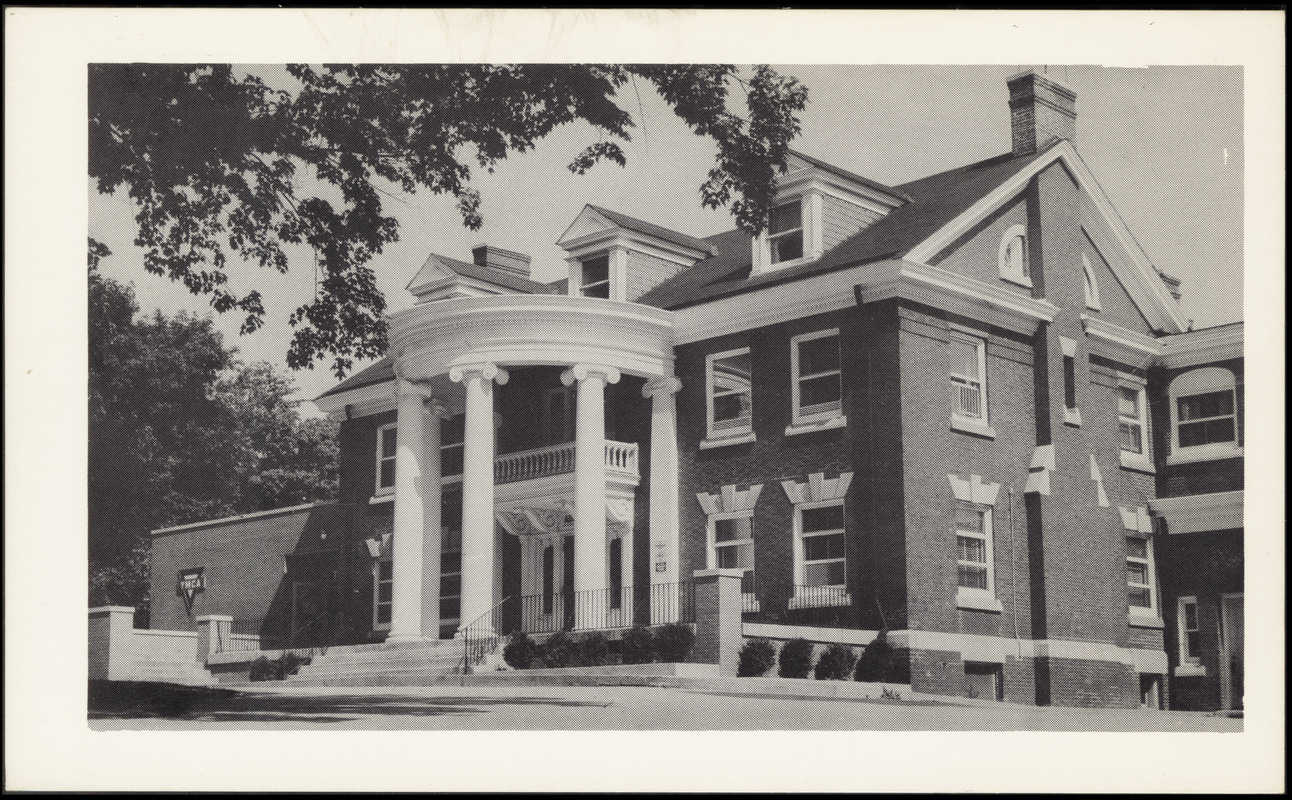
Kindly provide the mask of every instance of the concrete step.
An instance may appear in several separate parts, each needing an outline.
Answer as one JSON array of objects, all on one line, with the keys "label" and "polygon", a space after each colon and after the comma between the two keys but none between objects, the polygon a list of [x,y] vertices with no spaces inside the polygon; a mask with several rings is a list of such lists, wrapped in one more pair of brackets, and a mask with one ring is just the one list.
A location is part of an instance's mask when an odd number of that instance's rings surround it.
[{"label": "concrete step", "polygon": [[402,672],[415,672],[431,674],[450,674],[460,671],[460,660],[438,660],[433,661],[410,663],[406,662],[382,664],[348,665],[338,665],[316,668],[312,665],[302,666],[293,678],[303,679],[386,674]]},{"label": "concrete step", "polygon": [[463,646],[460,642],[446,641],[384,645],[338,646],[315,651],[312,657],[312,664],[378,663],[383,662],[415,661],[429,659],[461,657]]}]

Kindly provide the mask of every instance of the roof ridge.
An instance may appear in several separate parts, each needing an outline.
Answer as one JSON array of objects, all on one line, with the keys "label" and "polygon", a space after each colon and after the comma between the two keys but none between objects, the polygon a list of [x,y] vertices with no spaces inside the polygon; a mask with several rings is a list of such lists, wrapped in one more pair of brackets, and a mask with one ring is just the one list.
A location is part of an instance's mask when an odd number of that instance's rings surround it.
[{"label": "roof ridge", "polygon": [[855,181],[905,200],[913,203],[913,198],[897,187],[890,186],[845,169],[793,148],[786,148],[789,153],[802,159],[819,168],[828,170]]}]

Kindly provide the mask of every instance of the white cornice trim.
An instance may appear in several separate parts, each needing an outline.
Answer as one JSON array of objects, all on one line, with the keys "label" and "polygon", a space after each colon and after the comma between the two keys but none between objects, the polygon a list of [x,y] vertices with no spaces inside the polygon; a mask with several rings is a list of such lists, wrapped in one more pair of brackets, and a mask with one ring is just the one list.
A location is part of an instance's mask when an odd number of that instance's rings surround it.
[{"label": "white cornice trim", "polygon": [[675,312],[675,343],[685,344],[855,306],[854,286],[860,289],[864,304],[898,296],[1009,329],[1032,334],[1041,322],[1052,322],[1059,310],[1054,305],[942,269],[905,260],[870,263],[841,271],[819,274],[680,309]]},{"label": "white cornice trim", "polygon": [[1052,322],[1059,312],[1058,308],[1044,299],[1035,299],[1004,288],[939,268],[907,259],[874,263],[868,280],[861,283],[862,302],[867,303],[897,297],[927,304],[1001,327],[1025,333],[1033,333],[1040,324]]},{"label": "white cornice trim", "polygon": [[1230,359],[1242,358],[1244,354],[1244,325],[1239,324],[1182,333],[1162,338],[1159,364],[1168,368],[1181,368]]},{"label": "white cornice trim", "polygon": [[419,303],[433,302],[437,300],[473,296],[489,296],[503,294],[521,294],[521,292],[492,284],[481,280],[455,274],[438,280],[425,282],[408,289],[417,299]]},{"label": "white cornice trim", "polygon": [[[318,398],[313,401],[320,412],[327,413],[343,412],[346,406],[370,408],[372,404],[388,404],[390,408],[394,408],[395,379],[392,378],[382,382],[359,387],[323,397]],[[375,410],[368,410],[369,414],[387,410],[387,408],[379,408]]]},{"label": "white cornice trim", "polygon": [[1090,351],[1127,365],[1143,368],[1161,351],[1161,340],[1132,331],[1083,313],[1081,320],[1087,336],[1090,340]]},{"label": "white cornice trim", "polygon": [[1244,491],[1237,491],[1149,500],[1149,507],[1167,522],[1169,535],[1206,531],[1224,530],[1243,527]]},{"label": "white cornice trim", "polygon": [[1128,289],[1152,324],[1170,333],[1181,332],[1188,326],[1169,292],[1137,243],[1070,142],[1065,140],[1058,143],[1043,157],[1032,161],[964,212],[908,252],[906,258],[911,261],[926,262],[966,233],[989,214],[1021,192],[1033,177],[1057,161],[1061,161],[1090,198],[1101,217],[1105,220],[1121,248],[1128,255],[1136,274],[1121,277],[1130,279]]}]

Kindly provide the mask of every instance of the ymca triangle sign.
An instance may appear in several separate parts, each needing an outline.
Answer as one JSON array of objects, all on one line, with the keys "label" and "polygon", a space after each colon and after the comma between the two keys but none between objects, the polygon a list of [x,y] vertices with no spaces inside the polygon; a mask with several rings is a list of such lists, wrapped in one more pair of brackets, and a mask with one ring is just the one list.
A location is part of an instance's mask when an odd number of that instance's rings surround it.
[{"label": "ymca triangle sign", "polygon": [[192,614],[193,599],[197,593],[204,591],[204,568],[191,569],[179,571],[177,577],[177,594],[184,599],[186,613]]}]

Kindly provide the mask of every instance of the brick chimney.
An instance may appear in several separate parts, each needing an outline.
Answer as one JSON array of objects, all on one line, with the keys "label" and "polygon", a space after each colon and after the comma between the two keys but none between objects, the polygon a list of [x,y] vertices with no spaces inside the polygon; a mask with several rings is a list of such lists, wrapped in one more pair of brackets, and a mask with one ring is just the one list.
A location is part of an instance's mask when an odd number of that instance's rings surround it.
[{"label": "brick chimney", "polygon": [[530,265],[531,259],[528,255],[485,244],[481,244],[472,249],[473,261],[475,265],[493,269],[526,278],[530,278]]},{"label": "brick chimney", "polygon": [[1060,138],[1075,142],[1075,92],[1050,78],[1031,70],[1014,76],[1007,81],[1010,94],[1009,103],[1011,112],[1012,152],[1015,157],[1033,154]]}]

